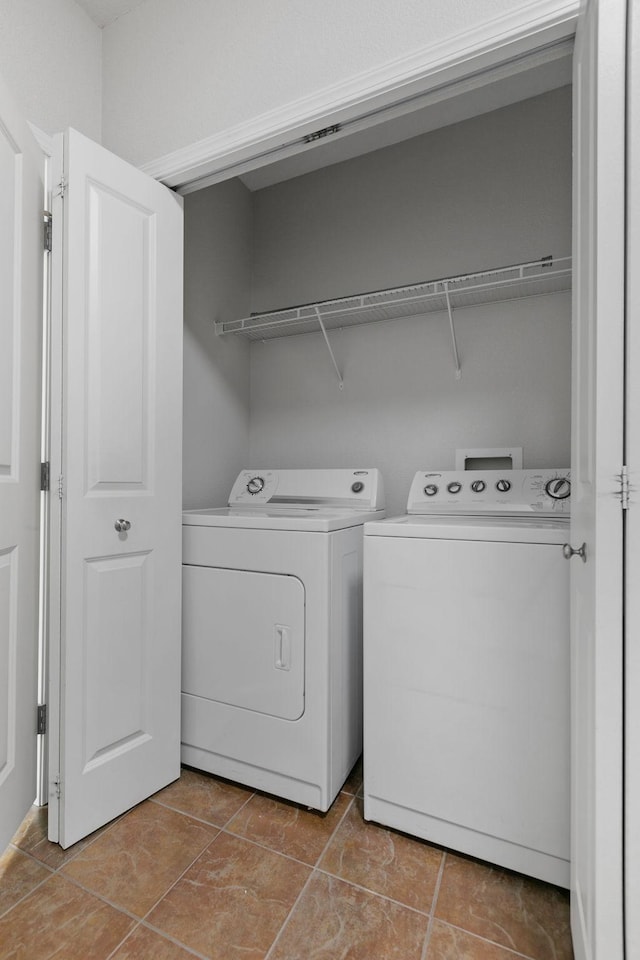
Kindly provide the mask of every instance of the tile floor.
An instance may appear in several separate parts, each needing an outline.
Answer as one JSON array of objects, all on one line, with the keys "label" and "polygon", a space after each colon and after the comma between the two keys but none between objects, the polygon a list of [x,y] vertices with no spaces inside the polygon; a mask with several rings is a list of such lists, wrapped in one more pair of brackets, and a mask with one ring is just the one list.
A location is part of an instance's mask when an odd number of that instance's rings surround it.
[{"label": "tile floor", "polygon": [[358,794],[362,774],[357,766],[330,811],[325,816],[186,768],[178,781],[66,852],[46,839],[46,809],[33,809],[0,861],[0,958],[16,960],[186,960],[196,957],[212,960],[552,960],[572,960],[566,892],[363,821]]}]

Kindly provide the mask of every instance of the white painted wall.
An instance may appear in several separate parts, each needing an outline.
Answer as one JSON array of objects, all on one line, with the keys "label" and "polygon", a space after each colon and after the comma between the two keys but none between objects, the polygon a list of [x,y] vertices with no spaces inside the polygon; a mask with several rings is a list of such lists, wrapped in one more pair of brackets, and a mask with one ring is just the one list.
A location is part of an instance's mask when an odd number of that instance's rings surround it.
[{"label": "white painted wall", "polygon": [[[335,331],[330,336],[346,386],[340,391],[321,335],[307,335],[251,345],[250,457],[252,465],[269,467],[378,466],[384,473],[389,511],[403,512],[411,478],[418,468],[453,468],[456,446],[524,446],[525,466],[567,466],[570,461],[570,295],[565,294],[456,311],[456,327],[463,379],[455,381],[447,317],[443,314]],[[474,119],[254,194],[254,309],[264,309],[510,264],[546,255],[567,256],[571,249],[571,122],[569,89],[563,89]]]},{"label": "white painted wall", "polygon": [[550,253],[557,257],[571,255],[571,87],[565,87],[545,94],[259,191],[255,192],[255,240],[252,309],[258,311],[450,276],[538,259]]},{"label": "white painted wall", "polygon": [[388,514],[404,513],[411,479],[418,469],[454,469],[455,447],[524,446],[525,466],[569,466],[571,313],[569,293],[460,310],[456,314],[456,328],[463,378],[455,380],[447,316],[443,314],[346,329],[331,338],[346,385],[340,391],[321,335],[314,334],[255,344],[251,349],[251,465],[271,467],[379,467],[384,474]]},{"label": "white painted wall", "polygon": [[46,133],[53,134],[71,126],[100,143],[102,130],[102,32],[73,0],[0,0],[0,71],[24,117]]},{"label": "white painted wall", "polygon": [[252,211],[250,194],[239,181],[231,181],[185,197],[185,259],[183,501],[185,508],[225,505],[235,476],[248,462],[249,410],[249,350],[247,343],[235,338],[220,338],[215,335],[213,321],[246,315],[250,305]]},{"label": "white painted wall", "polygon": [[513,12],[516,7],[535,14],[541,5],[530,0],[404,0],[398,4],[382,0],[268,0],[158,0],[142,4],[103,29],[104,141],[108,148],[139,165],[264,114],[396,61],[426,47]]}]

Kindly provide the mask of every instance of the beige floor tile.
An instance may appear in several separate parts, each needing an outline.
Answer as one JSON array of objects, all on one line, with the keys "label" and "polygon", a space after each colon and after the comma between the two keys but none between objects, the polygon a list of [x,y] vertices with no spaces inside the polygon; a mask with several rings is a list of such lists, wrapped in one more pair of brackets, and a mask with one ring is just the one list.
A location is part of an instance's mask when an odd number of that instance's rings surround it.
[{"label": "beige floor tile", "polygon": [[518,951],[535,960],[573,960],[569,921],[569,895],[560,889],[490,865],[447,854],[435,911],[436,917],[510,949]]},{"label": "beige floor tile", "polygon": [[153,796],[154,800],[167,806],[221,827],[242,807],[253,794],[252,790],[221,780],[208,774],[186,768],[183,768],[179,779]]},{"label": "beige floor tile", "polygon": [[0,960],[47,960],[54,957],[58,960],[105,960],[134,925],[135,921],[57,874],[51,876],[47,881],[0,920]]},{"label": "beige floor tile", "polygon": [[62,873],[142,918],[213,839],[217,833],[217,829],[155,803],[147,801],[131,811],[63,868]]},{"label": "beige floor tile", "polygon": [[119,949],[115,952],[110,960],[151,960],[193,960],[194,955],[161,935],[141,925],[133,931]]},{"label": "beige floor tile", "polygon": [[11,908],[47,878],[51,876],[51,871],[15,848],[9,846],[0,859],[0,916]]},{"label": "beige floor tile", "polygon": [[65,850],[56,843],[52,843],[47,839],[48,825],[48,807],[39,807],[33,806],[13,839],[13,844],[53,869],[57,869],[75,856],[109,827],[108,825],[93,833]]},{"label": "beige floor tile", "polygon": [[364,821],[361,801],[356,800],[337,830],[319,864],[319,868],[424,912],[430,912],[443,853],[423,842]]},{"label": "beige floor tile", "polygon": [[227,830],[312,865],[316,863],[352,799],[347,794],[339,794],[329,811],[324,814],[309,810],[291,803],[257,793],[227,826]]},{"label": "beige floor tile", "polygon": [[237,837],[221,833],[185,875],[149,915],[148,922],[186,945],[215,960],[262,960],[289,913],[310,872],[310,868]]},{"label": "beige floor tile", "polygon": [[361,890],[336,878],[316,872],[292,914],[268,960],[334,960],[347,957],[351,960],[420,960],[428,922],[427,917],[385,899]]},{"label": "beige floor tile", "polygon": [[466,932],[436,921],[431,934],[425,960],[518,960],[518,956],[511,951],[486,941]]}]

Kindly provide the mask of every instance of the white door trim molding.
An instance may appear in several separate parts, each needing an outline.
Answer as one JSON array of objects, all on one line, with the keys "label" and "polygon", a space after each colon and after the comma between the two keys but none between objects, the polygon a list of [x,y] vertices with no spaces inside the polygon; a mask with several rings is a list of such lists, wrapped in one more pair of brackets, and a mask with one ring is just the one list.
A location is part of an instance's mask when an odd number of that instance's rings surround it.
[{"label": "white door trim molding", "polygon": [[30,129],[33,136],[41,148],[44,155],[49,158],[53,155],[54,147],[54,138],[27,120],[27,124]]},{"label": "white door trim molding", "polygon": [[573,37],[581,0],[533,0],[514,11],[378,67],[299,99],[200,141],[142,165],[144,172],[183,193],[187,193],[262,165],[305,148],[303,137],[338,122],[342,124],[423,96],[462,80],[481,75],[490,69],[524,57],[532,52],[561,43]]}]

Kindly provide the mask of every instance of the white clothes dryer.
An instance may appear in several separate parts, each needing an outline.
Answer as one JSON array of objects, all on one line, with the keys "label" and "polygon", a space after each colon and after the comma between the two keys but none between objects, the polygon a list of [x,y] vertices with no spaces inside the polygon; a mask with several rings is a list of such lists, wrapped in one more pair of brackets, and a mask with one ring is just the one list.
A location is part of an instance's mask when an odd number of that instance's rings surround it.
[{"label": "white clothes dryer", "polygon": [[476,471],[419,472],[412,483],[407,515],[365,525],[364,572],[364,817],[462,852],[562,886],[569,885],[569,603],[568,570],[561,547],[569,538],[570,475],[568,470],[516,470],[504,472]]},{"label": "white clothes dryer", "polygon": [[384,517],[382,476],[376,469],[296,470],[254,470],[243,470],[232,487],[228,508],[184,511],[183,518],[183,601],[182,762],[325,812],[331,805],[362,750],[362,546],[364,521]]}]

